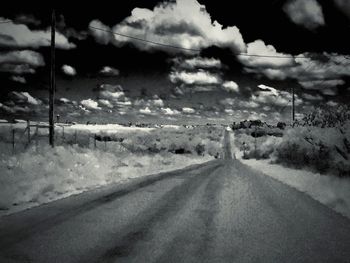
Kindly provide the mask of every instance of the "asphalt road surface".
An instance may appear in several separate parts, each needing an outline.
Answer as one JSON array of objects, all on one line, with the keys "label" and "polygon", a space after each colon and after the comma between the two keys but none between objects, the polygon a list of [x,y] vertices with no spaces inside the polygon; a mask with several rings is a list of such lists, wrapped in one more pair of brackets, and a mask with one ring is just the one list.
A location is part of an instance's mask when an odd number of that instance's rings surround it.
[{"label": "asphalt road surface", "polygon": [[41,262],[46,263],[93,262],[350,262],[350,220],[340,215],[302,193],[260,173],[254,171],[236,160],[231,160],[232,152],[227,152],[229,140],[228,132],[225,131],[224,158],[172,172],[155,175],[140,179],[121,185],[112,186],[74,196],[9,216],[0,219],[0,262]]}]

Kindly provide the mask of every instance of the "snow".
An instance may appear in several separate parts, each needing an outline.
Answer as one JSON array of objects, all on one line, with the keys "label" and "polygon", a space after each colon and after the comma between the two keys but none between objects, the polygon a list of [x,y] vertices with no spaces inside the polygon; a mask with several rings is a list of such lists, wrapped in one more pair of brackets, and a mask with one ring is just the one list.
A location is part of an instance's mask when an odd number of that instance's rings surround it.
[{"label": "snow", "polygon": [[253,159],[247,160],[242,159],[239,161],[259,171],[261,171],[265,174],[299,190],[309,195],[316,200],[349,218],[350,218],[350,178],[343,177],[343,178],[330,175],[321,175],[321,174],[308,171],[289,168],[275,164],[271,164],[269,160],[257,160]]}]

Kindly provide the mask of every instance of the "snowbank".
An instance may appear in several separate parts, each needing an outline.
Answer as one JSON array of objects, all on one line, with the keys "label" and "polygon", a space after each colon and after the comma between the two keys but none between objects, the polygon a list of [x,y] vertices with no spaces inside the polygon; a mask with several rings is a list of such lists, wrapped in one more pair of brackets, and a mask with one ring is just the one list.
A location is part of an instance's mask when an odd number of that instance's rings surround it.
[{"label": "snowbank", "polygon": [[343,178],[315,173],[303,170],[288,168],[275,164],[270,164],[268,160],[256,160],[252,159],[248,160],[241,159],[241,162],[278,180],[301,191],[306,193],[315,199],[347,217],[350,218],[350,178]]}]

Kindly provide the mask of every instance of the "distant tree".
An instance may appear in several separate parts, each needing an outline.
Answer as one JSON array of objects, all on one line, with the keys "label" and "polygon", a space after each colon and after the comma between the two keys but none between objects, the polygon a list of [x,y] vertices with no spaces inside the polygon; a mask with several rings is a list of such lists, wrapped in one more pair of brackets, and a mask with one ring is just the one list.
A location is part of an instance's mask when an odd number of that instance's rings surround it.
[{"label": "distant tree", "polygon": [[286,123],[282,122],[278,122],[277,124],[277,128],[281,129],[281,130],[285,129],[286,125]]},{"label": "distant tree", "polygon": [[325,127],[333,127],[342,126],[345,122],[350,120],[350,105],[340,105],[335,107],[328,106],[324,106],[318,107],[309,113],[305,114],[303,118],[295,123],[296,126],[315,126],[324,128]]}]

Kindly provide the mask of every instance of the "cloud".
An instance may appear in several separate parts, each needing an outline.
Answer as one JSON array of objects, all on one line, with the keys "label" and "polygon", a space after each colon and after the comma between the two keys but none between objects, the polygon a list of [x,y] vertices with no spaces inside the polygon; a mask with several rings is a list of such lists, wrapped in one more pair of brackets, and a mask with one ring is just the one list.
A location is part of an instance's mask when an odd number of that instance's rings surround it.
[{"label": "cloud", "polygon": [[[31,30],[24,24],[17,24],[11,21],[10,23],[0,23],[0,30],[1,33],[0,38],[0,47],[19,48],[36,48],[50,46],[51,38],[51,33],[50,28],[46,29],[45,31],[41,30]],[[76,47],[76,45],[69,42],[67,38],[62,34],[56,31],[55,37],[56,47],[60,49],[71,49]],[[5,18],[0,18],[2,20],[10,20]]]},{"label": "cloud", "polygon": [[235,109],[240,108],[256,108],[260,106],[261,105],[256,102],[251,100],[248,101],[241,98],[227,98],[220,101],[220,104],[224,105],[226,107],[230,106],[230,108],[234,107]]},{"label": "cloud", "polygon": [[65,104],[73,103],[68,99],[63,97],[59,99],[59,102]]},{"label": "cloud", "polygon": [[75,76],[77,73],[75,69],[76,68],[71,67],[73,66],[67,65],[63,65],[61,69],[62,69],[62,72],[69,76]]},{"label": "cloud", "polygon": [[173,90],[173,94],[176,96],[183,96],[185,94],[184,90],[180,87],[176,86]]},{"label": "cloud", "polygon": [[113,108],[113,107],[112,103],[108,100],[104,99],[99,99],[98,102],[98,104],[108,108]]},{"label": "cloud", "polygon": [[102,105],[110,108],[115,106],[119,108],[126,108],[132,105],[132,103],[129,98],[125,95],[125,93],[123,89],[120,85],[102,84],[97,88],[93,90],[93,91],[97,92],[97,96],[99,100],[100,104],[102,104]]},{"label": "cloud", "polygon": [[277,68],[265,68],[257,67],[245,68],[245,72],[255,73],[259,75],[263,75],[272,80],[281,80],[290,79],[297,80],[304,88],[311,89],[324,89],[329,87],[331,88],[335,86],[334,84],[339,85],[343,84],[342,78],[350,76],[350,56],[346,55],[340,55],[336,53],[325,53],[319,54],[305,53],[297,56],[294,58],[295,64],[294,66]]},{"label": "cloud", "polygon": [[17,24],[24,24],[38,26],[41,24],[41,21],[35,18],[33,15],[29,14],[20,14],[16,16],[14,20],[16,23]]},{"label": "cloud", "polygon": [[233,81],[225,81],[222,85],[222,86],[224,89],[225,90],[228,92],[239,92],[239,87],[237,83]]},{"label": "cloud", "polygon": [[334,101],[328,101],[326,104],[331,107],[335,107],[339,105],[340,104]]},{"label": "cloud", "polygon": [[34,51],[28,50],[21,50],[23,51],[18,51],[0,52],[0,72],[7,72],[16,74],[35,73],[35,69],[38,67],[44,66],[45,64],[43,57],[40,53]]},{"label": "cloud", "polygon": [[169,76],[171,82],[176,83],[183,83],[189,85],[205,85],[218,84],[222,83],[220,78],[217,74],[213,74],[207,71],[201,70],[200,70],[196,72],[176,71],[172,71]]},{"label": "cloud", "polygon": [[203,58],[198,56],[191,58],[187,59],[179,58],[175,58],[172,60],[176,68],[181,69],[189,70],[200,69],[219,69],[223,67],[223,66],[220,60],[215,58]]},{"label": "cloud", "polygon": [[341,79],[336,79],[332,80],[319,80],[303,81],[299,81],[299,84],[306,89],[317,89],[315,90],[327,88],[334,87],[345,84],[345,81]]},{"label": "cloud", "polygon": [[194,114],[195,112],[196,111],[192,108],[188,107],[183,107],[182,110],[183,113],[188,114]]},{"label": "cloud", "polygon": [[[259,90],[252,95],[252,101],[259,104],[264,104],[281,106],[285,106],[289,104],[292,98],[290,92],[274,89],[276,88],[270,87],[262,84],[258,86]],[[298,105],[302,103],[302,100],[295,93],[295,105]]]},{"label": "cloud", "polygon": [[98,106],[98,102],[95,101],[91,99],[85,99],[87,100],[82,100],[80,103],[83,107],[89,110],[101,110],[102,108]]},{"label": "cloud", "polygon": [[350,2],[347,0],[334,0],[335,3],[338,7],[340,11],[341,11],[350,18]]},{"label": "cloud", "polygon": [[4,112],[12,114],[24,114],[31,113],[37,110],[39,110],[42,104],[41,100],[32,96],[32,95],[27,92],[19,92],[13,91],[9,93],[8,92],[7,96],[7,100],[2,103],[0,103],[0,109]]},{"label": "cloud", "polygon": [[143,114],[149,115],[153,114],[149,107],[145,107],[147,108],[141,109],[138,111]]},{"label": "cloud", "polygon": [[32,96],[27,92],[19,92],[13,91],[9,93],[8,96],[14,103],[15,104],[25,104],[38,105],[42,104],[40,100],[35,98]]},{"label": "cloud", "polygon": [[120,72],[119,71],[119,70],[112,67],[106,66],[104,66],[100,71],[101,74],[105,76],[118,76]]},{"label": "cloud", "polygon": [[11,76],[10,78],[12,81],[24,84],[26,83],[26,79],[24,77],[20,76]]},{"label": "cloud", "polygon": [[[255,41],[247,44],[247,53],[246,51],[247,56],[241,55],[243,56],[238,56],[238,60],[247,67],[270,68],[277,68],[294,66],[295,62],[291,55],[277,52],[275,48],[271,45],[267,45],[261,40],[255,40]],[[259,57],[261,56],[267,56],[265,57]],[[277,56],[279,58],[274,58]]]},{"label": "cloud", "polygon": [[28,50],[24,50],[20,51],[0,52],[0,64],[6,63],[15,64],[27,64],[34,67],[44,66],[45,64],[44,60],[41,54],[37,52]]},{"label": "cloud", "polygon": [[204,5],[199,4],[196,0],[176,0],[178,1],[164,2],[156,6],[153,10],[142,8],[133,8],[131,15],[115,26],[112,29],[102,23],[98,20],[91,21],[90,26],[94,26],[108,31],[112,30],[121,34],[132,36],[134,39],[121,36],[98,30],[95,30],[90,27],[90,33],[95,37],[96,41],[102,44],[112,43],[117,46],[121,46],[126,44],[131,43],[139,49],[148,51],[157,50],[164,50],[171,53],[186,52],[180,49],[167,48],[157,45],[147,44],[137,40],[135,38],[145,39],[167,45],[171,45],[189,49],[202,49],[213,45],[229,48],[235,52],[240,52],[245,50],[245,44],[242,36],[238,28],[234,26],[223,27],[219,22],[213,21],[210,15],[206,10]]},{"label": "cloud", "polygon": [[325,25],[324,17],[321,5],[315,0],[291,0],[284,5],[283,9],[286,13],[292,22],[298,25],[300,25],[310,30],[313,30],[321,26]]},{"label": "cloud", "polygon": [[0,67],[0,72],[6,72],[15,74],[19,75],[24,74],[33,74],[36,72],[35,69],[31,68],[30,66],[25,64],[21,65],[9,64],[1,64]]},{"label": "cloud", "polygon": [[161,108],[161,112],[166,115],[179,115],[180,113],[178,110],[169,108],[169,107],[165,108]]},{"label": "cloud", "polygon": [[32,109],[27,106],[16,106],[18,105],[12,106],[8,106],[2,103],[0,103],[0,110],[5,112],[8,113],[13,114],[24,113],[28,113],[32,112]]},{"label": "cloud", "polygon": [[314,95],[306,93],[305,93],[301,95],[303,96],[302,97],[307,100],[316,101],[324,100],[323,99],[323,97],[318,94]]},{"label": "cloud", "polygon": [[78,40],[84,40],[87,38],[88,34],[88,32],[84,31],[78,31],[75,29],[67,26],[63,15],[59,15],[59,16],[56,20],[56,29],[57,31],[62,33],[68,38],[74,38]]},{"label": "cloud", "polygon": [[[111,30],[108,26],[104,25],[101,21],[97,20],[94,20],[89,23],[89,31],[90,33],[95,39],[99,44],[103,44],[105,45],[109,43],[113,38],[113,35],[108,31],[112,31]],[[102,30],[96,30],[92,28],[97,28]]]},{"label": "cloud", "polygon": [[134,102],[134,105],[137,106],[144,107],[159,108],[164,107],[164,101],[158,97],[156,96],[155,98],[146,100],[144,99],[139,99]]}]

